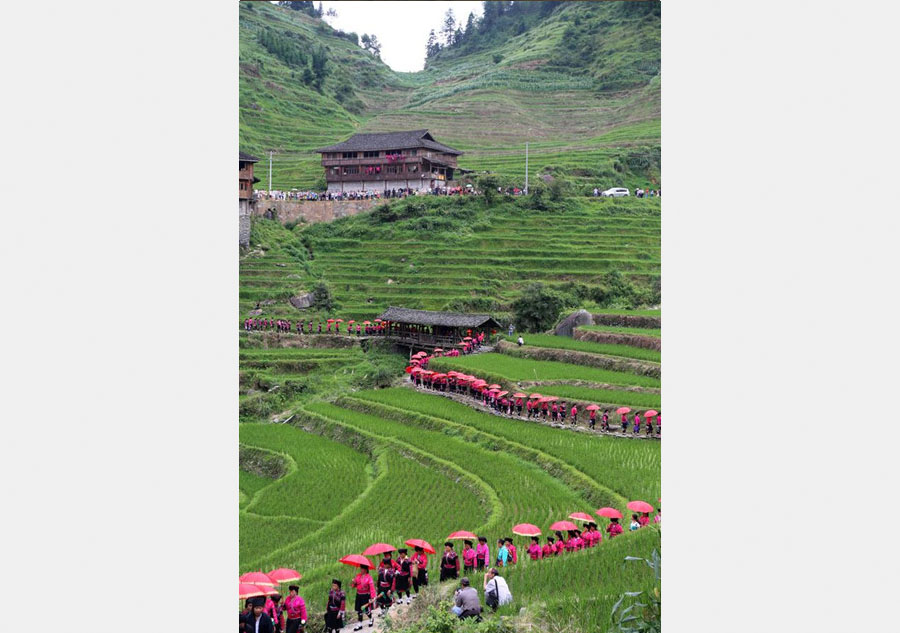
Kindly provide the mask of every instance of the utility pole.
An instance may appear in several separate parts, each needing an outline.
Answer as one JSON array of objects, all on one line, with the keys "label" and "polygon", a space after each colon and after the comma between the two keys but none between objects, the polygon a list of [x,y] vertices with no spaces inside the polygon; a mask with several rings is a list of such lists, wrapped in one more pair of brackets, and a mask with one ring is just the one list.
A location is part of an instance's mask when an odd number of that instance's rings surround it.
[{"label": "utility pole", "polygon": [[526,141],[526,148],[525,179],[525,185],[524,194],[528,196],[528,144]]},{"label": "utility pole", "polygon": [[269,195],[271,195],[272,187],[272,160],[273,150],[269,150],[269,184],[268,189]]}]

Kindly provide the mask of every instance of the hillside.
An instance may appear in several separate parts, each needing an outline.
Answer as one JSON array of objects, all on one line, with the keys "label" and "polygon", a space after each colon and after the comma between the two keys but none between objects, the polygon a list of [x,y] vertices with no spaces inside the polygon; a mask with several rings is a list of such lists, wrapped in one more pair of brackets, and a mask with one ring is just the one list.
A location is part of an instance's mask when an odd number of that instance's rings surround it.
[{"label": "hillside", "polygon": [[[546,15],[512,22],[508,31],[473,32],[467,43],[445,49],[430,58],[424,71],[398,74],[354,43],[355,34],[341,34],[319,19],[267,3],[240,3],[240,142],[243,150],[263,156],[270,146],[278,151],[273,170],[273,186],[281,189],[315,187],[322,174],[315,148],[343,140],[353,133],[428,128],[439,140],[466,152],[460,159],[461,168],[492,171],[516,183],[524,182],[524,143],[529,141],[531,182],[547,172],[582,187],[659,185],[660,95],[659,11],[636,10],[628,5],[655,3],[561,2],[547,4]],[[316,51],[324,51],[329,69],[318,90],[306,70]]]}]

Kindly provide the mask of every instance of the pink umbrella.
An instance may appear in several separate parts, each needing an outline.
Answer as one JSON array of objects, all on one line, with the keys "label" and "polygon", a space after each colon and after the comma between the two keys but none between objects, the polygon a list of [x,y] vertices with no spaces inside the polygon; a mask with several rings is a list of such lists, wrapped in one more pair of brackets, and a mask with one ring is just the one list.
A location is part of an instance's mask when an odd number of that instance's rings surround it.
[{"label": "pink umbrella", "polygon": [[426,552],[430,554],[435,554],[436,552],[432,545],[426,541],[421,539],[410,539],[406,541],[405,540],[405,544],[412,547],[420,547]]},{"label": "pink umbrella", "polygon": [[622,519],[623,517],[622,513],[618,509],[608,507],[604,507],[596,510],[596,514],[601,517]]},{"label": "pink umbrella", "polygon": [[634,500],[636,501],[631,501],[627,504],[627,508],[635,512],[647,513],[652,512],[654,508],[648,503],[640,500]]},{"label": "pink umbrella", "polygon": [[650,418],[655,417],[659,413],[655,410],[649,410],[644,413],[644,417],[646,418]]},{"label": "pink umbrella", "polygon": [[447,540],[478,539],[477,535],[471,532],[462,530],[451,533],[447,538]]},{"label": "pink umbrella", "polygon": [[580,521],[584,521],[586,522],[593,521],[593,517],[586,513],[580,512],[576,512],[569,515],[569,518]]},{"label": "pink umbrella", "polygon": [[628,407],[624,406],[623,407],[619,407],[616,411],[617,414],[623,414],[628,413],[632,410]]},{"label": "pink umbrella", "polygon": [[347,565],[358,567],[360,567],[364,565],[370,568],[374,567],[371,561],[365,557],[361,555],[357,554],[352,554],[342,558],[337,562]]},{"label": "pink umbrella", "polygon": [[516,525],[512,528],[512,532],[517,535],[529,537],[536,536],[540,536],[541,532],[540,528],[532,524],[523,523]]},{"label": "pink umbrella", "polygon": [[383,553],[395,551],[397,548],[392,545],[384,543],[377,543],[370,546],[363,551],[363,556],[376,556]]},{"label": "pink umbrella", "polygon": [[576,525],[572,522],[563,520],[564,521],[558,521],[554,523],[550,526],[550,529],[556,531],[563,531],[574,530],[578,529]]},{"label": "pink umbrella", "polygon": [[274,586],[278,584],[278,582],[272,579],[267,575],[259,571],[255,572],[249,572],[239,577],[240,582],[253,584],[259,586]]},{"label": "pink umbrella", "polygon": [[261,588],[255,585],[255,584],[239,582],[239,599],[244,599],[254,597],[262,596],[266,595],[265,591]]},{"label": "pink umbrella", "polygon": [[286,568],[280,568],[274,570],[267,575],[272,579],[280,583],[284,583],[288,582],[297,581],[301,579],[303,576],[294,570]]}]

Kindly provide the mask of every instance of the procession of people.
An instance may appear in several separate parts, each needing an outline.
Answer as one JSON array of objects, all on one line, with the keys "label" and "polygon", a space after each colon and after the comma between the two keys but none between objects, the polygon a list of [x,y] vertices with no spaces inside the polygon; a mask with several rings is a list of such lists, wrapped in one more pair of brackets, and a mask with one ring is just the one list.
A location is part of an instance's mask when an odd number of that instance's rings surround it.
[{"label": "procession of people", "polygon": [[[411,383],[419,389],[457,395],[477,406],[485,407],[496,414],[512,418],[544,421],[578,427],[579,406],[577,402],[568,403],[562,398],[534,393],[515,392],[511,394],[499,384],[489,384],[487,380],[452,370],[445,373],[427,369],[428,361],[434,356],[423,352],[412,355],[407,371]],[[633,418],[629,424],[628,414],[632,412],[631,407],[624,406],[614,409],[605,409],[599,417],[601,433],[612,433],[611,414],[622,415],[617,433],[634,437],[642,434],[647,437],[661,438],[661,412],[656,410],[634,411]],[[598,417],[601,407],[596,404],[590,404],[583,409],[588,413],[587,426],[588,430],[596,430]]]},{"label": "procession of people", "polygon": [[[348,612],[347,597],[339,578],[332,579],[323,615],[326,633],[336,633],[356,619],[352,631],[374,626],[375,618],[386,615],[394,605],[410,604],[428,584],[429,555],[437,552],[426,540],[410,539],[405,544],[414,548],[414,554],[410,558],[408,547],[397,548],[387,543],[375,543],[362,553],[345,556],[339,562],[359,569],[349,584],[355,593],[352,611]],[[486,536],[458,530],[447,537],[438,565],[440,582],[460,580],[460,588],[455,592],[453,612],[461,619],[479,618],[482,611],[477,593],[470,585],[470,575],[483,571],[485,604],[494,610],[512,601],[512,594],[501,570],[520,564],[518,551],[511,536],[496,539],[497,547],[493,556]],[[297,572],[283,568],[269,573],[249,572],[240,577],[241,598],[246,599],[239,618],[240,633],[304,633],[310,615],[296,582],[302,577]],[[512,533],[531,540],[524,554],[533,562],[595,548],[601,544],[604,537],[597,524],[588,513],[572,513],[569,518],[583,522],[584,531],[567,519],[553,523],[542,547],[540,528],[529,523],[513,526]],[[631,501],[626,506],[634,511],[630,532],[650,526],[653,507],[643,501]],[[625,531],[619,521],[623,515],[615,508],[606,507],[596,510],[595,514],[610,519],[605,529],[608,539],[616,538]],[[278,586],[285,577],[293,579],[283,602]],[[453,540],[463,540],[462,563]],[[652,523],[661,524],[661,508],[657,508]],[[376,566],[370,556],[381,557]],[[460,579],[461,568],[465,575]]]}]

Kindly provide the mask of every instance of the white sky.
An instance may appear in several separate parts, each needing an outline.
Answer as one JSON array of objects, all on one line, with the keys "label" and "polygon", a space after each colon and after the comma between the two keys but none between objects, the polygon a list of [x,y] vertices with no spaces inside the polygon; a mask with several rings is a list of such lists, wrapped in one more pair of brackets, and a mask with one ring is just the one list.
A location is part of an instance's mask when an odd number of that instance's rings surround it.
[{"label": "white sky", "polygon": [[478,18],[482,12],[482,2],[476,1],[322,1],[324,10],[333,7],[338,13],[338,18],[325,18],[334,28],[349,32],[375,34],[381,44],[381,59],[394,70],[409,72],[423,70],[426,44],[429,32],[432,28],[438,33],[447,9],[452,7],[457,21],[465,24],[470,11]]}]

